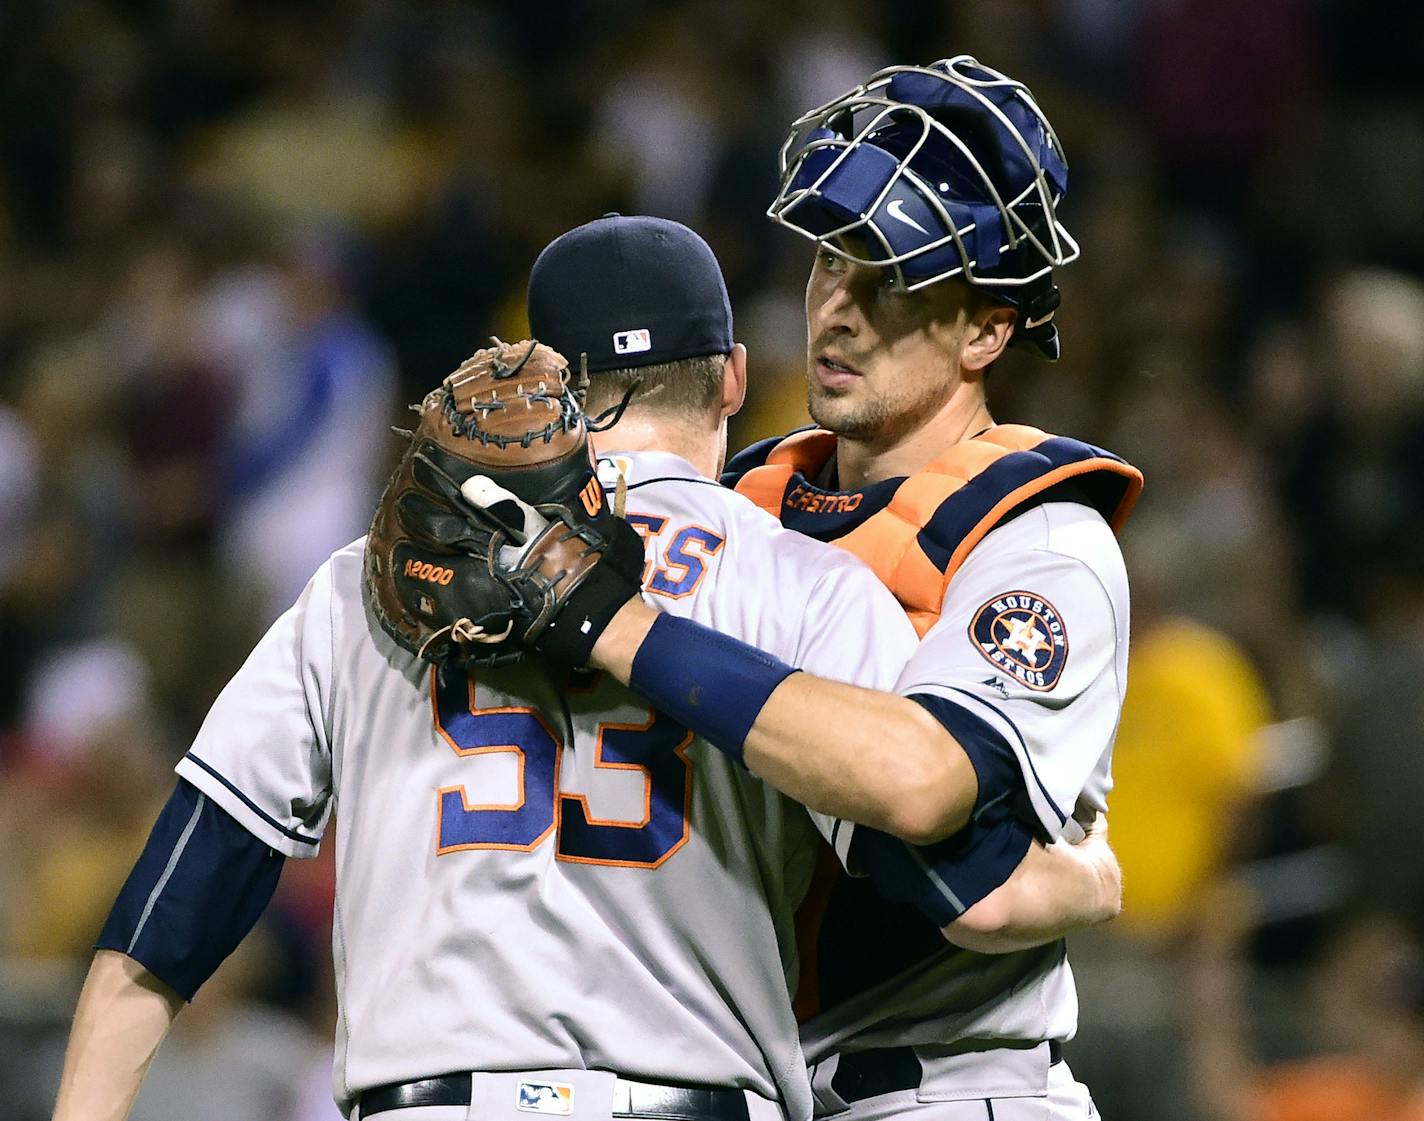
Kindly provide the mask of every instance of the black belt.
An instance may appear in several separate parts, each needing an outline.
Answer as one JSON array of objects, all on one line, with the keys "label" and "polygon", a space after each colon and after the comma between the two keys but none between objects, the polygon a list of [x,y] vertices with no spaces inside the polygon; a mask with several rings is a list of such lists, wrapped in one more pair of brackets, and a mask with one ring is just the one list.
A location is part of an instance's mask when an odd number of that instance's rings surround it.
[{"label": "black belt", "polygon": [[[616,1118],[649,1118],[658,1121],[750,1121],[744,1091],[734,1089],[672,1086],[642,1083],[618,1077],[614,1080],[612,1114]],[[468,1072],[372,1088],[359,1096],[361,1119],[396,1109],[429,1106],[469,1106],[472,1095],[472,1076]]]},{"label": "black belt", "polygon": [[[841,1053],[831,1081],[831,1088],[842,1100],[849,1104],[880,1095],[919,1087],[923,1077],[922,1063],[911,1046],[902,1046]],[[1062,1061],[1062,1046],[1058,1040],[1049,1040],[1050,1066]]]}]

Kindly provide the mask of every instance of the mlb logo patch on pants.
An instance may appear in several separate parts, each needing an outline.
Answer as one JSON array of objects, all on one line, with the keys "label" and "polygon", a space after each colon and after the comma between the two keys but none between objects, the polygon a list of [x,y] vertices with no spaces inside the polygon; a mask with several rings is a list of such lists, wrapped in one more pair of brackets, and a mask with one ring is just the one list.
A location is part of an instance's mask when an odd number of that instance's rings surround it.
[{"label": "mlb logo patch on pants", "polygon": [[519,1111],[540,1114],[565,1116],[571,1114],[573,1102],[573,1086],[562,1083],[530,1081],[518,1082],[516,1107]]}]

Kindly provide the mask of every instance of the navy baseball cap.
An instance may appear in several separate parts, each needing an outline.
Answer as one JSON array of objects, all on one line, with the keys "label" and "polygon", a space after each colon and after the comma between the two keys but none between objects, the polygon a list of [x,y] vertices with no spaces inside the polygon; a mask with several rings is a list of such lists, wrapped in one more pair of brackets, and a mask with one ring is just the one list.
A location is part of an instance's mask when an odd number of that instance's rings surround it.
[{"label": "navy baseball cap", "polygon": [[559,236],[542,251],[531,269],[527,308],[532,337],[558,350],[577,371],[580,353],[587,353],[589,371],[639,367],[706,355],[730,353],[733,344],[731,307],[719,263],[708,244],[689,227],[666,219],[610,213]]}]

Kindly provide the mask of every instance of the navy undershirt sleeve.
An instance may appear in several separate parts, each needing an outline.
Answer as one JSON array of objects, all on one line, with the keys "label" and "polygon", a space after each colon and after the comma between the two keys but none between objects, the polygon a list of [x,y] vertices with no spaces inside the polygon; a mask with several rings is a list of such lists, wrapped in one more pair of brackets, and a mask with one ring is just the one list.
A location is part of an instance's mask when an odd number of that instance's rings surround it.
[{"label": "navy undershirt sleeve", "polygon": [[987,807],[1005,800],[1017,804],[1025,792],[1023,774],[1016,755],[1006,739],[988,723],[962,706],[939,696],[928,694],[910,694],[907,698],[922,706],[939,722],[964,750],[975,770],[978,782],[978,793],[973,813],[977,815]]},{"label": "navy undershirt sleeve", "polygon": [[930,845],[916,846],[877,830],[857,827],[850,847],[850,868],[869,877],[883,896],[915,906],[938,927],[945,927],[1005,882],[1026,855],[1034,837],[1031,828],[1002,802],[976,817],[953,836]]},{"label": "navy undershirt sleeve", "polygon": [[1025,794],[1021,769],[1010,745],[991,725],[961,706],[932,694],[912,694],[907,698],[925,707],[962,747],[975,769],[979,791],[969,822],[954,835],[932,845],[915,846],[887,834],[863,827],[856,829],[850,852],[850,867],[871,879],[884,896],[914,905],[938,926],[945,926],[1004,883],[1025,856],[1034,837],[1033,827],[1019,813]]},{"label": "navy undershirt sleeve", "polygon": [[130,956],[188,1001],[252,928],[274,893],[284,860],[188,781],[180,780],[158,817],[146,845],[117,898],[94,948],[117,950]]}]

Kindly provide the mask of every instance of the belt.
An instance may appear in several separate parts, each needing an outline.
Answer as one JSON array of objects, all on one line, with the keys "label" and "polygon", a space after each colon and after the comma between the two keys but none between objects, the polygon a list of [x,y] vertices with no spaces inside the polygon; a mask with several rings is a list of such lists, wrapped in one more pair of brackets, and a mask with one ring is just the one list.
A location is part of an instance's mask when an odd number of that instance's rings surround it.
[{"label": "belt", "polygon": [[[726,1088],[684,1087],[644,1083],[617,1077],[614,1083],[611,1115],[616,1118],[650,1118],[659,1121],[749,1121],[749,1112],[744,1091]],[[364,1119],[386,1111],[423,1106],[469,1106],[472,1096],[472,1076],[467,1072],[372,1088],[359,1096],[360,1118]]]},{"label": "belt", "polygon": [[[900,1046],[841,1053],[831,1081],[831,1089],[848,1104],[884,1094],[918,1088],[923,1078],[922,1064],[912,1046]],[[1050,1066],[1063,1060],[1061,1042],[1051,1039],[1048,1043]]]}]

